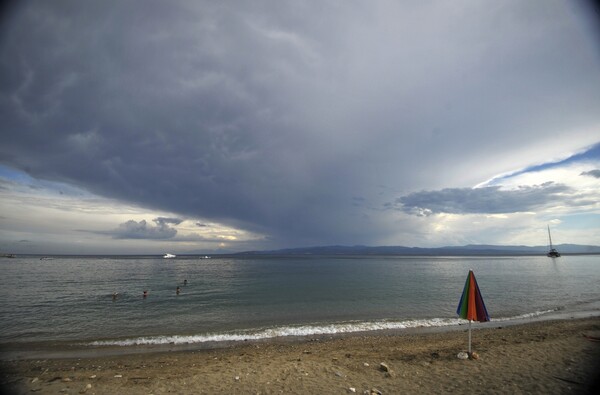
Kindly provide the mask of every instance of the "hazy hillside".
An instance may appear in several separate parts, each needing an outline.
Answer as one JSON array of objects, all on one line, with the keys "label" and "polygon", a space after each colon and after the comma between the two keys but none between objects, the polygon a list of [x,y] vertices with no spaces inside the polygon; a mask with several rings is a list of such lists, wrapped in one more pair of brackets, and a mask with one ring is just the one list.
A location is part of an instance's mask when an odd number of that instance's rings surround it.
[{"label": "hazy hillside", "polygon": [[[395,246],[325,246],[298,248],[263,251],[250,251],[239,253],[247,255],[253,254],[258,255],[544,255],[548,250],[548,246],[513,246],[491,245],[467,245],[465,246],[449,246],[437,248],[426,248]],[[571,244],[562,244],[553,246],[562,254],[600,254],[600,246],[579,245]]]}]

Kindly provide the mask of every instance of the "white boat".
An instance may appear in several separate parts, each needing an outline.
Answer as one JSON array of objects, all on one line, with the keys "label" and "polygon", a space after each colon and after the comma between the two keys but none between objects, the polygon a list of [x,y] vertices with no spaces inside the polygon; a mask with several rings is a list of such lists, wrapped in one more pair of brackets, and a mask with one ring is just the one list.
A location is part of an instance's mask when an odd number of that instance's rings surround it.
[{"label": "white boat", "polygon": [[167,253],[162,257],[166,259],[176,258],[176,255],[168,253]]}]

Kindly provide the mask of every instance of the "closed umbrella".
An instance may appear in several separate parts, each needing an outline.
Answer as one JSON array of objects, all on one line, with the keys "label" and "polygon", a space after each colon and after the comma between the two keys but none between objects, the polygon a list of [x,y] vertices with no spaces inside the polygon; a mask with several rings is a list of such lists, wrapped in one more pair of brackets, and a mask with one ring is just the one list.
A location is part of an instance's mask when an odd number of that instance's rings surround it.
[{"label": "closed umbrella", "polygon": [[481,293],[474,275],[473,270],[469,270],[469,271],[461,297],[457,310],[458,317],[469,320],[469,339],[468,352],[471,356],[471,321],[485,322],[490,321],[490,318],[484,303]]}]

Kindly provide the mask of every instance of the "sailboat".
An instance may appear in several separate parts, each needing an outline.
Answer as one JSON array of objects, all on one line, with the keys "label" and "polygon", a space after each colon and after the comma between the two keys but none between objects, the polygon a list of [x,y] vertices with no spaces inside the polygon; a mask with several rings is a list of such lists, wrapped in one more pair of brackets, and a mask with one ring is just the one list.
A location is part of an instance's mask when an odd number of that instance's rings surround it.
[{"label": "sailboat", "polygon": [[548,253],[547,254],[548,257],[557,258],[555,257],[559,257],[562,255],[554,248],[553,248],[550,231],[549,226],[548,227],[548,233],[549,237],[550,249]]}]

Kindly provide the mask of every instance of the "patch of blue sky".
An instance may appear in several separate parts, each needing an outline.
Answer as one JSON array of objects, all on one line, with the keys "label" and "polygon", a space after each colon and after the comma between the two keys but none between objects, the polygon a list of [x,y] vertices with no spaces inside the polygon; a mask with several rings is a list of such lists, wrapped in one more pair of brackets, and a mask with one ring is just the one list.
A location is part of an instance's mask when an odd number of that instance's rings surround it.
[{"label": "patch of blue sky", "polygon": [[32,183],[34,180],[31,176],[23,172],[0,164],[0,178],[22,184]]},{"label": "patch of blue sky", "polygon": [[584,150],[568,157],[560,160],[532,166],[510,173],[495,177],[483,185],[488,186],[492,186],[501,185],[503,180],[511,178],[528,173],[542,171],[565,166],[575,163],[579,163],[591,161],[600,161],[600,143],[591,146]]},{"label": "patch of blue sky", "polygon": [[35,178],[24,172],[4,165],[0,165],[0,179],[3,179],[12,185],[12,189],[35,191],[39,194],[44,194],[48,195],[57,194],[71,196],[92,196],[84,190],[65,183],[43,180]]}]

